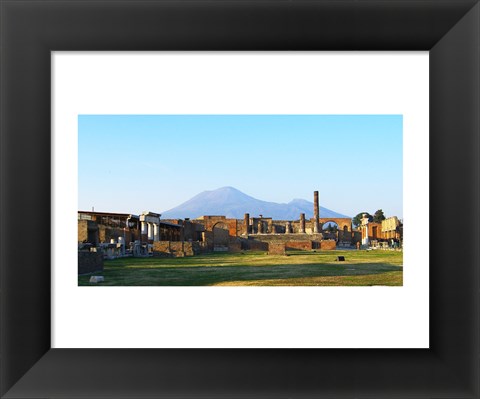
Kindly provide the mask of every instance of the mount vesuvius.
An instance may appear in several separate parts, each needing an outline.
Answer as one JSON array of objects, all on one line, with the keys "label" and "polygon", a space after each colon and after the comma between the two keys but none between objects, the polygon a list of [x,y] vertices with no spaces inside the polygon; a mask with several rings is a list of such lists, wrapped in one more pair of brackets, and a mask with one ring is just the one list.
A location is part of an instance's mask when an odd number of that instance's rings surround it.
[{"label": "mount vesuvius", "polygon": [[[299,219],[301,213],[305,213],[305,217],[308,219],[313,217],[313,203],[303,199],[294,199],[287,204],[263,201],[250,196],[232,187],[223,187],[215,190],[202,192],[185,202],[173,208],[162,213],[162,219],[187,218],[194,219],[206,215],[223,215],[229,218],[235,218],[239,219],[243,218],[245,213],[249,213],[252,216],[262,215],[265,217],[271,217],[275,220],[294,220]],[[320,218],[345,218],[349,217],[320,206]]]}]

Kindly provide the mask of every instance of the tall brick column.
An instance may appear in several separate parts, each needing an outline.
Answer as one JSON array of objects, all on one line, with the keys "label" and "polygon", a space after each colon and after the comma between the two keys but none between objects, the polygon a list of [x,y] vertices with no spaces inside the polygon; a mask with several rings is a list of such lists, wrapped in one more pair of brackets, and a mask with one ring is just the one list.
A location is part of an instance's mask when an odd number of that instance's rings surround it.
[{"label": "tall brick column", "polygon": [[244,234],[247,235],[249,234],[249,224],[250,218],[249,213],[245,213],[244,216]]},{"label": "tall brick column", "polygon": [[305,213],[301,213],[300,216],[300,228],[299,233],[305,233]]},{"label": "tall brick column", "polygon": [[314,222],[313,231],[314,233],[318,233],[319,231],[319,195],[318,191],[314,191]]}]

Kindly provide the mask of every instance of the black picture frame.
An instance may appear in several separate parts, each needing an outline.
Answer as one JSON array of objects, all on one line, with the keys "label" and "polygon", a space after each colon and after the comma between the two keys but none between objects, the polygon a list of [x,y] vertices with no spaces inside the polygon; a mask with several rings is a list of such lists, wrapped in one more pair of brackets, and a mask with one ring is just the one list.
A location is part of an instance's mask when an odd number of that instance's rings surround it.
[{"label": "black picture frame", "polygon": [[[1,217],[0,221],[1,299],[1,398],[198,397],[265,397],[286,398],[323,397],[336,398],[352,397],[479,398],[479,204],[480,6],[477,0],[431,0],[249,1],[134,1],[130,0],[72,1],[1,0],[1,159]],[[268,50],[390,50],[415,50],[430,51],[430,349],[338,350],[231,350],[50,349],[51,173],[50,109],[51,50]],[[461,231],[452,232],[458,218]],[[419,220],[414,228],[425,228]]]}]

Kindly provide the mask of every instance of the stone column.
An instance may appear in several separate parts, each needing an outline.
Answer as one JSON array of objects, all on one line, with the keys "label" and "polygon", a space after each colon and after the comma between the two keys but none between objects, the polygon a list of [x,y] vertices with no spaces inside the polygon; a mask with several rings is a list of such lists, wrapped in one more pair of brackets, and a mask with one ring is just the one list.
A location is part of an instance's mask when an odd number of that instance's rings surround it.
[{"label": "stone column", "polygon": [[147,223],[143,221],[141,223],[141,234],[146,234],[144,235],[148,234],[147,231]]},{"label": "stone column", "polygon": [[285,234],[289,234],[291,232],[290,227],[290,222],[287,221],[285,225]]},{"label": "stone column", "polygon": [[365,224],[362,229],[362,243],[363,245],[367,245],[369,244],[368,231],[368,224]]},{"label": "stone column", "polygon": [[159,241],[159,224],[153,223],[153,237],[154,241]]},{"label": "stone column", "polygon": [[149,240],[153,240],[153,223],[147,222],[148,230],[148,238]]},{"label": "stone column", "polygon": [[244,234],[247,235],[249,234],[249,226],[250,218],[249,213],[245,213],[244,216]]},{"label": "stone column", "polygon": [[122,256],[126,255],[125,254],[125,241],[123,237],[118,237],[118,242],[117,247],[120,246],[120,251]]},{"label": "stone column", "polygon": [[305,213],[301,213],[300,216],[300,226],[299,233],[305,233]]},{"label": "stone column", "polygon": [[262,221],[259,221],[258,224],[258,234],[261,234],[263,231],[262,225]]},{"label": "stone column", "polygon": [[318,191],[314,191],[314,219],[313,232],[315,233],[319,233],[319,195]]}]

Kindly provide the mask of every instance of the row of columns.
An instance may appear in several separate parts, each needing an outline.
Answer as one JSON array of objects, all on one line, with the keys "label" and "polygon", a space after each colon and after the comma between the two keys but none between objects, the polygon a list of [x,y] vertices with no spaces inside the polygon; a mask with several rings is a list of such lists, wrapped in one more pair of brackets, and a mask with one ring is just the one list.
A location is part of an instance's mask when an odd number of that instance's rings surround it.
[{"label": "row of columns", "polygon": [[159,224],[155,223],[142,221],[141,224],[141,234],[143,235],[147,235],[148,239],[151,240],[155,241],[159,241],[160,236],[159,233],[160,232],[160,228]]},{"label": "row of columns", "polygon": [[[244,216],[244,234],[247,235],[250,233],[250,217],[249,213],[245,213]],[[301,213],[300,216],[300,224],[299,233],[304,233],[306,232],[305,227],[305,213]],[[292,232],[292,226],[290,221],[287,221],[285,227],[285,234],[293,233]],[[263,233],[263,222],[259,220],[258,225],[258,233]],[[276,230],[275,225],[273,225],[272,228],[273,229],[272,233],[275,234]],[[318,218],[317,220],[317,227],[318,225]],[[318,226],[317,228],[317,233],[318,231]]]},{"label": "row of columns", "polygon": [[159,241],[160,239],[160,215],[152,212],[144,212],[140,215],[141,229],[141,235],[147,235],[148,240]]},{"label": "row of columns", "polygon": [[[314,190],[314,216],[313,229],[313,233],[320,233],[319,218],[319,192]],[[247,235],[251,232],[249,230],[250,217],[249,213],[244,213],[244,234]],[[300,213],[300,226],[299,233],[305,233],[305,213]],[[286,222],[286,234],[291,233],[291,226],[290,222]],[[262,226],[260,221],[258,227],[258,232],[261,233],[262,231]]]}]

